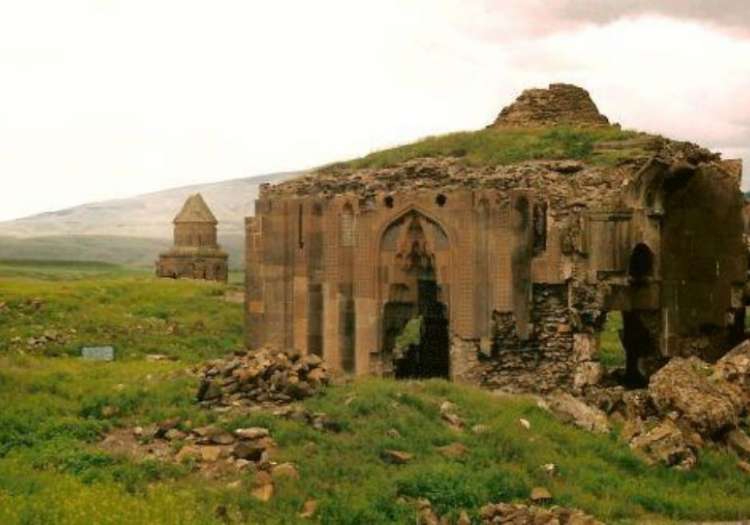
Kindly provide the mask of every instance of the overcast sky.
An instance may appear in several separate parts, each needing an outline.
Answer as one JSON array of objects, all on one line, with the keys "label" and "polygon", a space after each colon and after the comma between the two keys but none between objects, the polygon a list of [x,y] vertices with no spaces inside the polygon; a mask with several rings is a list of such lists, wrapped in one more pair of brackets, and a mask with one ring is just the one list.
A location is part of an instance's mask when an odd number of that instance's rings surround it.
[{"label": "overcast sky", "polygon": [[436,133],[484,127],[526,87],[543,87],[552,82],[572,82],[587,88],[603,113],[621,125],[697,142],[723,152],[727,158],[743,157],[750,173],[750,3],[746,0],[577,0],[382,0],[300,1],[206,0],[0,0],[0,220],[92,201],[126,196],[177,186],[311,167]]}]

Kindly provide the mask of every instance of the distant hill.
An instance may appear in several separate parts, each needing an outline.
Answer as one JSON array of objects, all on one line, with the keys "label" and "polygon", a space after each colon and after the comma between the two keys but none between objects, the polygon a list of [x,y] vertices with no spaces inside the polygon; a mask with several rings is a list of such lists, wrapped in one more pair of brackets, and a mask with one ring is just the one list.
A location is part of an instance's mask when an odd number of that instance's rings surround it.
[{"label": "distant hill", "polygon": [[286,172],[169,189],[133,197],[86,204],[62,210],[43,213],[10,221],[0,222],[0,259],[21,259],[89,261],[101,261],[119,264],[151,266],[159,251],[169,247],[172,241],[172,220],[190,194],[200,192],[219,221],[219,243],[230,253],[230,267],[237,268],[243,265],[242,247],[244,240],[244,217],[254,214],[254,202],[258,195],[260,183],[276,183],[303,174],[302,172]]}]

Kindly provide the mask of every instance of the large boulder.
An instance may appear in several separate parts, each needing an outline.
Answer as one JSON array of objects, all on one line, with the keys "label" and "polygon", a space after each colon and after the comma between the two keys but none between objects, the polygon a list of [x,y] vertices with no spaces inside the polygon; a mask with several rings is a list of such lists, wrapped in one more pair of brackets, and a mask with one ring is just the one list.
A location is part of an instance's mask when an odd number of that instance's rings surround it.
[{"label": "large boulder", "polygon": [[740,413],[746,413],[750,407],[750,340],[747,340],[734,348],[717,362],[714,367],[714,372],[711,378],[716,382],[722,384],[725,392],[729,393],[736,408]]},{"label": "large boulder", "polygon": [[649,385],[650,396],[659,413],[664,415],[676,412],[680,423],[703,436],[712,438],[723,432],[736,426],[738,421],[738,407],[733,394],[726,382],[715,376],[712,366],[695,357],[685,358],[675,357],[651,377]]}]

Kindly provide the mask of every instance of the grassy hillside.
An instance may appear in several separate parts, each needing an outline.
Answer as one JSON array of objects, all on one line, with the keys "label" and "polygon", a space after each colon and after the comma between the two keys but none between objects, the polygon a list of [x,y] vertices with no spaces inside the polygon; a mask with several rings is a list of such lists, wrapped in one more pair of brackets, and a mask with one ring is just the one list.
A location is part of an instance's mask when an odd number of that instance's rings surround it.
[{"label": "grassy hillside", "polygon": [[[328,389],[324,394],[303,402],[308,410],[326,413],[341,426],[341,433],[318,431],[307,424],[262,413],[227,415],[197,407],[194,397],[198,381],[190,367],[206,359],[221,356],[242,344],[242,306],[225,300],[225,293],[237,287],[201,282],[160,280],[105,265],[62,266],[0,264],[0,524],[148,524],[311,523],[297,515],[308,497],[320,503],[314,521],[327,524],[370,524],[415,523],[415,498],[428,497],[438,512],[455,518],[463,508],[476,520],[478,508],[490,501],[526,501],[532,486],[547,486],[557,504],[579,507],[609,523],[684,520],[736,520],[750,516],[750,485],[730,454],[708,449],[695,471],[681,472],[645,465],[614,435],[595,435],[561,424],[524,397],[497,397],[485,391],[438,381],[362,380]],[[252,472],[207,479],[188,463],[176,464],[112,454],[99,446],[101,436],[115,428],[129,428],[179,416],[184,427],[217,424],[228,430],[255,425],[268,427],[279,446],[277,461],[292,461],[298,468],[301,479],[279,482],[274,499],[264,504],[250,496]],[[119,357],[113,363],[89,363],[75,357],[83,344],[113,344]],[[454,431],[441,420],[439,405],[449,399],[466,422],[465,431]],[[379,455],[387,448],[413,453],[414,460],[405,465],[386,465]],[[461,442],[469,451],[457,460],[443,456],[436,447]],[[178,360],[153,362],[143,359],[149,353],[168,354]],[[27,340],[45,335],[54,337],[30,348]],[[540,466],[555,463],[558,474],[551,478]],[[468,429],[480,423],[487,431],[477,434]],[[531,422],[529,431],[518,423],[521,417]]]},{"label": "grassy hillside", "polygon": [[[61,261],[94,261],[147,268],[152,268],[159,253],[169,248],[172,243],[172,239],[162,239],[93,235],[66,235],[26,238],[0,237],[0,260],[38,260]],[[230,268],[244,268],[244,255],[243,251],[244,235],[225,235],[220,237],[220,242],[229,255]]]},{"label": "grassy hillside", "polygon": [[[610,164],[639,153],[644,141],[648,140],[649,136],[631,131],[624,131],[616,127],[573,128],[563,126],[548,128],[493,128],[428,137],[418,142],[372,153],[364,157],[346,162],[335,164],[328,167],[375,168],[388,167],[417,157],[459,157],[474,166],[501,165],[536,159],[568,159],[587,160],[595,163]],[[598,147],[605,143],[618,142],[637,138],[642,140],[630,143],[621,142],[623,146],[614,149]]]}]

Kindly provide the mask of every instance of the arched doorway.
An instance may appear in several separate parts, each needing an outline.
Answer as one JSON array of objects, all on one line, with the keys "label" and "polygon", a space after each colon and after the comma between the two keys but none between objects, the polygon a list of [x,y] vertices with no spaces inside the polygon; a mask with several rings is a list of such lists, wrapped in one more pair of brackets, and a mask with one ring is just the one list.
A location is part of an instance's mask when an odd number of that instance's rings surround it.
[{"label": "arched doorway", "polygon": [[383,234],[381,260],[385,265],[388,281],[385,287],[385,299],[382,321],[382,352],[385,370],[398,378],[450,377],[449,331],[448,310],[444,297],[444,287],[440,281],[439,263],[447,258],[448,248],[447,236],[438,224],[414,209],[390,225]]}]

